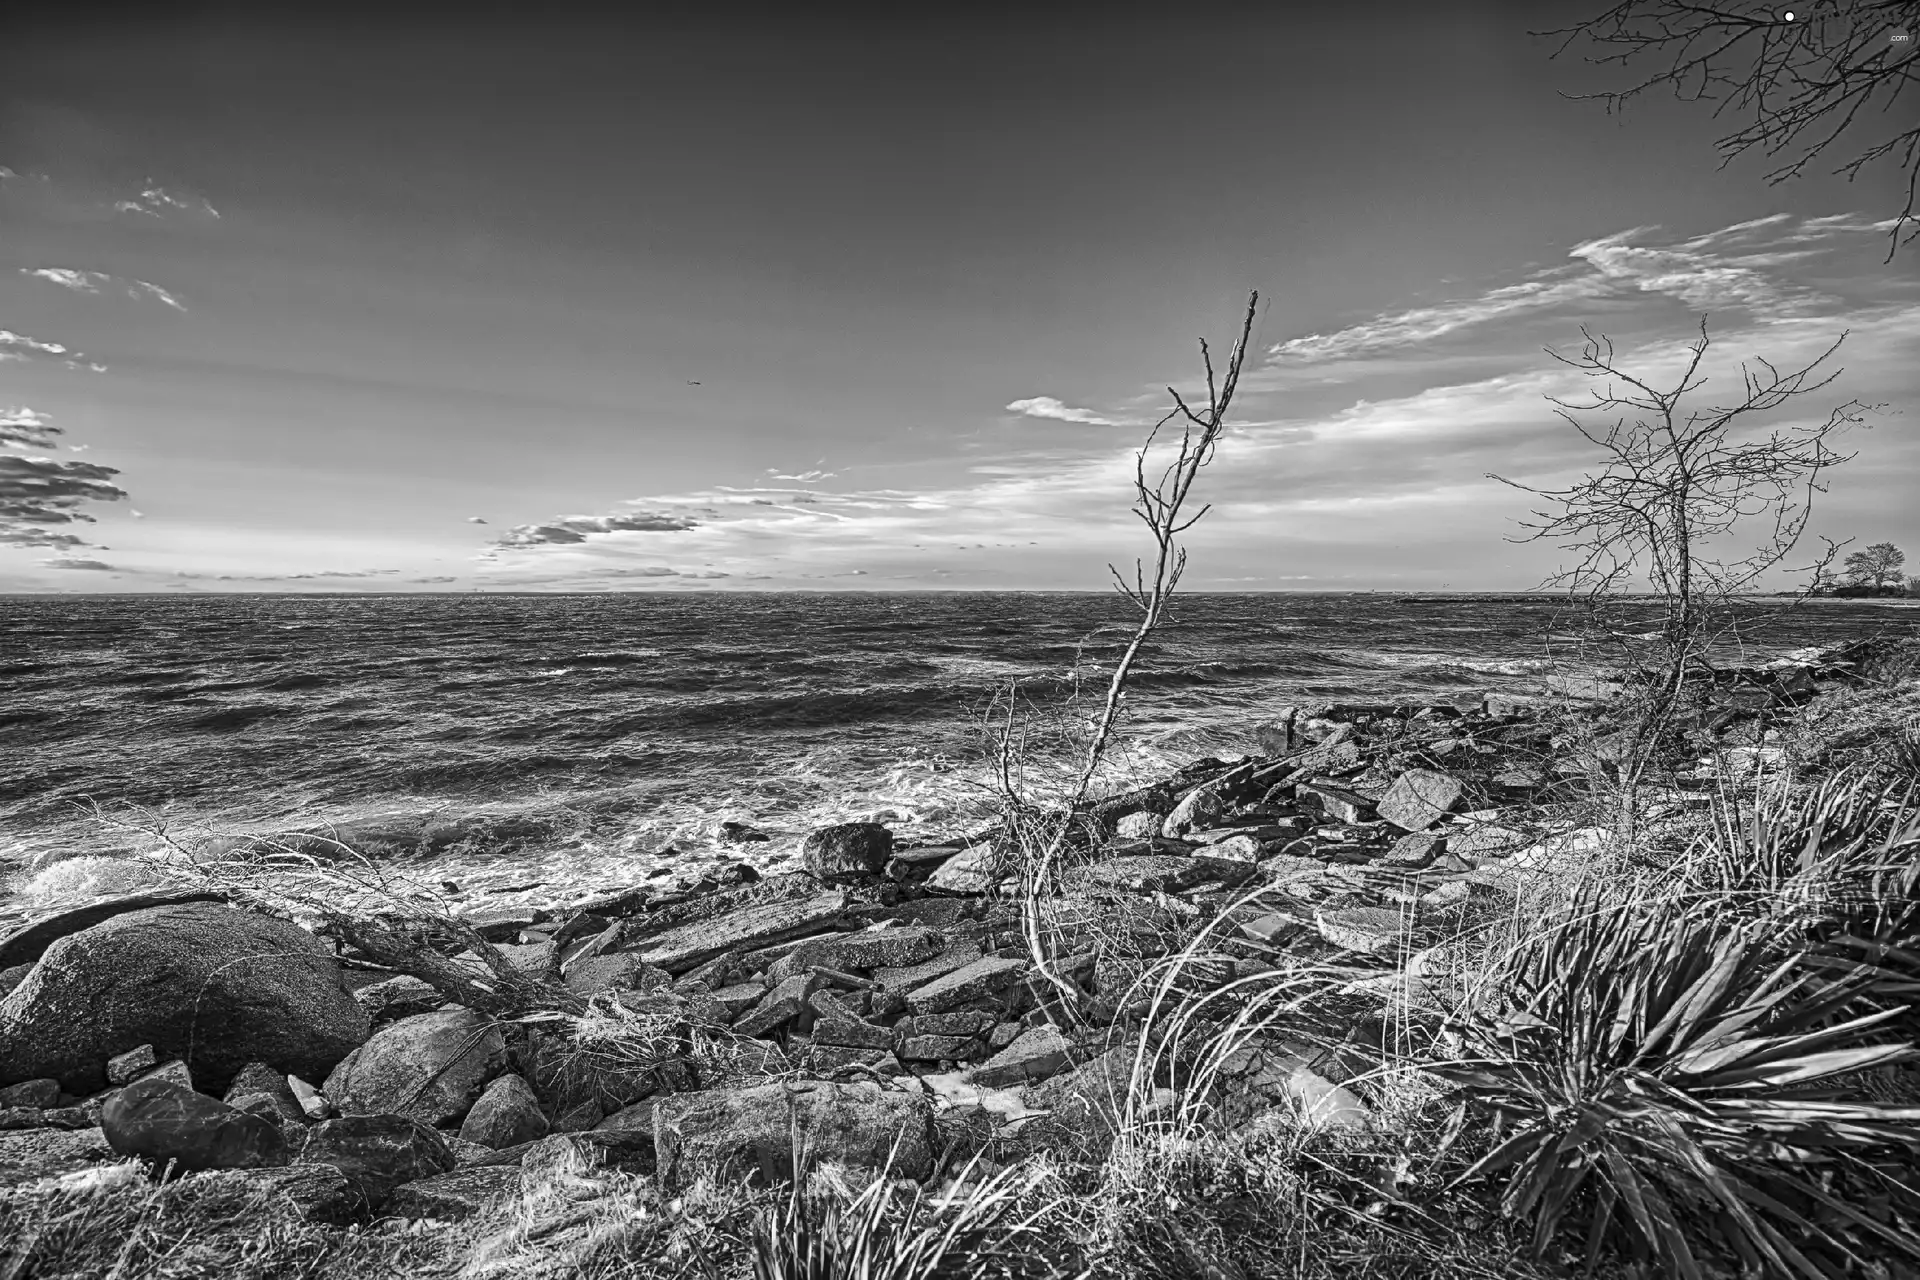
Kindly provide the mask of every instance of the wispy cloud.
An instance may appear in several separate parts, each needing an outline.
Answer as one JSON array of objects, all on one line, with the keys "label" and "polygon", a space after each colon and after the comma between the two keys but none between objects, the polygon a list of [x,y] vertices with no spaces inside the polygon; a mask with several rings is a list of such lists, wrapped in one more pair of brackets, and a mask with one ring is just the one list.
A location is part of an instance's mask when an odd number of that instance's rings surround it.
[{"label": "wispy cloud", "polygon": [[44,567],[60,570],[107,572],[119,572],[118,567],[108,563],[93,559],[66,557],[58,557],[40,561]]},{"label": "wispy cloud", "polygon": [[784,481],[808,483],[835,477],[837,472],[815,469],[791,474],[783,473],[770,467],[765,473],[771,478]]},{"label": "wispy cloud", "polygon": [[479,524],[483,525],[489,523],[485,518],[477,516],[471,516],[466,519],[466,523]]},{"label": "wispy cloud", "polygon": [[1572,245],[1566,255],[1578,264],[1551,267],[1524,281],[1492,288],[1467,298],[1379,315],[1330,333],[1300,336],[1270,346],[1268,357],[1282,364],[1308,364],[1402,351],[1501,320],[1559,309],[1586,308],[1598,300],[1648,294],[1667,296],[1697,310],[1736,309],[1758,322],[1784,321],[1829,311],[1836,300],[1816,289],[1788,278],[1775,269],[1841,246],[1846,236],[1879,232],[1881,224],[1863,222],[1852,215],[1800,220],[1782,213],[1676,241],[1658,243],[1659,227],[1637,227]]},{"label": "wispy cloud", "polygon": [[183,213],[218,219],[220,215],[210,202],[197,196],[171,191],[150,180],[136,197],[116,201],[113,207],[116,211],[127,214],[156,217],[162,217],[170,213]]},{"label": "wispy cloud", "polygon": [[1119,421],[1087,409],[1071,406],[1052,396],[1038,396],[1012,401],[1005,406],[1007,411],[1030,417],[1062,421],[1072,423],[1107,427],[1125,425]]},{"label": "wispy cloud", "polygon": [[24,361],[38,359],[54,359],[73,369],[85,368],[94,372],[105,372],[105,367],[61,343],[41,340],[5,329],[0,329],[0,361]]},{"label": "wispy cloud", "polygon": [[120,280],[108,273],[64,267],[43,267],[39,268],[21,268],[21,274],[51,282],[74,292],[98,295],[104,288],[119,287],[131,298],[153,298],[178,311],[184,312],[188,309],[174,294],[158,285],[139,279]]}]

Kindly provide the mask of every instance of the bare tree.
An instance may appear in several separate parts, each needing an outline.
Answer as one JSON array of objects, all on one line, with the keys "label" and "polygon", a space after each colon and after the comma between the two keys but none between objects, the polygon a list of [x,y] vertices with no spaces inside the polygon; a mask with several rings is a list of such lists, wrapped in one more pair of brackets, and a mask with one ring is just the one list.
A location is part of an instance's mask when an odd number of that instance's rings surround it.
[{"label": "bare tree", "polygon": [[[1855,127],[1867,132],[1872,115],[1887,118],[1904,92],[1920,81],[1920,64],[1912,55],[1920,30],[1920,0],[1812,0],[1800,6],[1742,0],[1705,5],[1677,0],[1625,0],[1574,26],[1533,34],[1563,37],[1555,58],[1577,43],[1600,49],[1586,60],[1597,65],[1655,65],[1650,74],[1622,90],[1574,96],[1604,101],[1610,113],[1656,85],[1667,87],[1682,101],[1716,101],[1715,116],[1729,112],[1742,123],[1716,141],[1723,165],[1754,149],[1778,163],[1764,175],[1771,185],[1793,177]],[[1910,107],[1832,172],[1855,178],[1867,166],[1891,159],[1906,176],[1904,205],[1892,222],[1888,256],[1920,234],[1920,217],[1915,213],[1920,167],[1920,112]]]},{"label": "bare tree", "polygon": [[1905,555],[1891,542],[1880,542],[1849,554],[1843,563],[1843,571],[1854,584],[1880,588],[1901,586],[1905,579],[1903,569]]},{"label": "bare tree", "polygon": [[[1146,525],[1154,541],[1154,568],[1149,572],[1138,558],[1131,582],[1115,566],[1108,566],[1119,589],[1142,613],[1112,672],[1098,713],[1092,718],[1077,767],[1062,807],[1043,807],[1032,803],[1019,775],[1021,738],[1010,690],[998,753],[999,782],[1012,842],[1023,852],[1021,875],[1024,932],[1036,969],[1064,995],[1072,998],[1078,990],[1051,970],[1042,929],[1039,900],[1053,889],[1063,854],[1075,832],[1075,819],[1086,804],[1117,725],[1128,680],[1149,638],[1165,620],[1167,608],[1187,564],[1187,554],[1177,539],[1208,512],[1210,504],[1188,514],[1193,488],[1201,469],[1212,460],[1238,386],[1260,296],[1252,292],[1239,334],[1222,376],[1217,376],[1207,341],[1199,343],[1206,379],[1207,404],[1197,409],[1170,386],[1174,407],[1156,423],[1136,455],[1134,515]],[[1156,480],[1148,480],[1149,459],[1164,430],[1178,422],[1180,431],[1176,452]]]},{"label": "bare tree", "polygon": [[[1549,501],[1552,509],[1534,511],[1519,542],[1550,540],[1578,558],[1544,585],[1564,588],[1602,619],[1615,614],[1626,589],[1644,583],[1656,595],[1661,612],[1654,663],[1644,670],[1651,693],[1623,771],[1628,798],[1682,699],[1689,672],[1711,667],[1709,651],[1730,625],[1734,597],[1789,559],[1805,530],[1817,494],[1825,492],[1827,470],[1851,458],[1828,444],[1835,433],[1862,420],[1871,407],[1850,399],[1816,422],[1755,434],[1753,419],[1825,389],[1843,370],[1820,371],[1845,339],[1845,333],[1806,367],[1783,374],[1765,359],[1742,365],[1743,394],[1732,404],[1683,409],[1682,402],[1709,381],[1700,370],[1710,344],[1705,316],[1689,360],[1672,389],[1662,390],[1620,368],[1611,341],[1582,329],[1585,344],[1579,357],[1547,354],[1601,384],[1587,404],[1548,397],[1558,415],[1605,454],[1605,465],[1565,488],[1539,488],[1489,473],[1491,478]],[[1744,555],[1724,549],[1737,527],[1763,529],[1759,543]],[[1810,569],[1819,580],[1838,549],[1832,543]],[[1614,418],[1605,427],[1589,427],[1579,415],[1598,413]],[[1616,637],[1628,629],[1613,622]]]}]

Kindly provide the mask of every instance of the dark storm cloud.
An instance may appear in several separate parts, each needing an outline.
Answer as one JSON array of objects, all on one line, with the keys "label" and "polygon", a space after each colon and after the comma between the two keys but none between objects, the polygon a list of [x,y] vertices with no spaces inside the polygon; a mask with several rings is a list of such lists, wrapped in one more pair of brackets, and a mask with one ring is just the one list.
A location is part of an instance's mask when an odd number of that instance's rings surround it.
[{"label": "dark storm cloud", "polygon": [[38,526],[61,525],[95,519],[78,508],[85,502],[120,500],[128,495],[109,480],[118,470],[98,464],[42,458],[0,455],[0,535],[11,545],[77,545],[69,535],[50,542],[53,535],[42,531]]},{"label": "dark storm cloud", "polygon": [[502,534],[496,544],[505,547],[527,547],[540,545],[582,543],[590,536],[624,532],[679,532],[699,527],[694,520],[662,513],[638,513],[631,515],[616,515],[585,517],[568,517],[546,524],[516,526]]}]

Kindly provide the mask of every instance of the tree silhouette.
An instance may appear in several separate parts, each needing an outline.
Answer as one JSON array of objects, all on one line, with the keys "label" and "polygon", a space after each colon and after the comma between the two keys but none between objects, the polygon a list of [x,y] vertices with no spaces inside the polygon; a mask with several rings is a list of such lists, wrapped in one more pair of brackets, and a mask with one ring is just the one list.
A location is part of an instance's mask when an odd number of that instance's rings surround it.
[{"label": "tree silhouette", "polygon": [[1843,562],[1843,572],[1852,583],[1876,588],[1897,587],[1903,583],[1904,553],[1890,542],[1880,542],[1850,553]]},{"label": "tree silhouette", "polygon": [[[1572,96],[1601,100],[1611,113],[1650,88],[1666,86],[1682,101],[1715,101],[1714,116],[1727,112],[1744,122],[1715,142],[1725,164],[1754,149],[1778,163],[1764,175],[1770,185],[1794,177],[1845,133],[1866,144],[1832,172],[1854,178],[1868,165],[1891,159],[1906,176],[1904,205],[1890,223],[1889,262],[1898,247],[1920,235],[1916,182],[1920,180],[1920,109],[1893,110],[1904,93],[1920,83],[1920,63],[1913,54],[1920,31],[1920,0],[1824,0],[1793,6],[1738,0],[1709,5],[1673,0],[1623,0],[1590,20],[1535,35],[1563,37],[1554,58],[1576,44],[1599,48],[1585,60],[1596,65],[1638,66],[1654,62],[1652,73],[1623,90]],[[1876,138],[1861,139],[1876,115],[1891,122]]]}]

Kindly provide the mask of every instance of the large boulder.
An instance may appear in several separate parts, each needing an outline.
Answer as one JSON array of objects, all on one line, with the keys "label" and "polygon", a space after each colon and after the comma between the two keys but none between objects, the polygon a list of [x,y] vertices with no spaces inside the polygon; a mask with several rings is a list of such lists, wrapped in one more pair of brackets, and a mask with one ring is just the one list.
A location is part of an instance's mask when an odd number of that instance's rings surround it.
[{"label": "large boulder", "polygon": [[111,1148],[123,1156],[142,1156],[161,1166],[173,1163],[182,1171],[279,1166],[290,1162],[286,1141],[277,1123],[156,1077],[135,1082],[110,1097],[101,1110],[101,1127]]},{"label": "large boulder", "polygon": [[893,837],[887,827],[877,823],[846,823],[815,830],[803,841],[802,854],[805,867],[810,874],[827,883],[851,882],[878,875],[884,871],[893,851]]},{"label": "large boulder", "polygon": [[23,983],[0,1002],[0,1084],[51,1076],[72,1094],[88,1094],[106,1087],[106,1059],[148,1043],[161,1059],[180,1058],[204,1088],[220,1092],[244,1065],[257,1061],[310,1079],[322,1076],[368,1037],[368,1015],[342,986],[338,964],[315,937],[287,921],[211,903],[182,903],[124,913],[53,942]]},{"label": "large boulder", "polygon": [[663,1177],[685,1183],[702,1174],[740,1173],[774,1179],[788,1175],[793,1167],[796,1134],[804,1156],[866,1170],[888,1169],[892,1176],[923,1179],[932,1173],[931,1104],[925,1095],[882,1090],[878,1085],[804,1080],[674,1095],[660,1099],[654,1109],[654,1145]]},{"label": "large boulder", "polygon": [[463,1118],[490,1080],[507,1069],[506,1046],[500,1027],[475,1011],[457,1007],[408,1017],[385,1027],[342,1060],[325,1081],[322,1092],[342,1115],[401,1114],[435,1125]]}]

